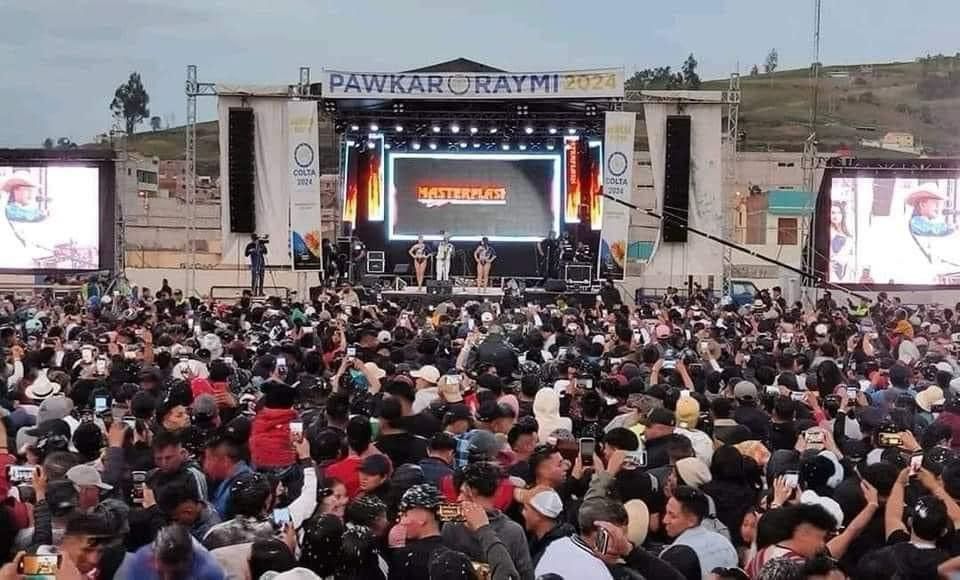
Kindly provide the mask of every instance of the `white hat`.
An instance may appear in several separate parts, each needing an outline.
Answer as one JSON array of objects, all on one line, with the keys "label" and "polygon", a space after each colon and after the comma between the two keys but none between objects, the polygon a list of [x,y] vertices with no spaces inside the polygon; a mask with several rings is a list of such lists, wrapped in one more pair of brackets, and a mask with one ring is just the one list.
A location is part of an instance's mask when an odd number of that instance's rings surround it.
[{"label": "white hat", "polygon": [[365,362],[364,366],[373,376],[379,380],[386,376],[386,371],[378,367],[376,363],[372,362]]},{"label": "white hat", "polygon": [[55,395],[60,392],[61,387],[58,383],[50,381],[47,376],[47,371],[44,369],[39,371],[35,380],[26,388],[25,393],[26,397],[35,400],[43,400]]},{"label": "white hat", "polygon": [[832,516],[838,527],[843,523],[844,519],[843,512],[838,502],[828,497],[820,496],[810,489],[803,492],[800,498],[800,503],[808,505],[819,505]]},{"label": "white hat", "polygon": [[954,370],[952,366],[948,362],[944,361],[940,361],[933,366],[939,371],[950,373],[952,375],[954,374]]},{"label": "white hat", "polygon": [[69,469],[66,473],[66,478],[74,484],[81,487],[97,487],[103,490],[112,490],[113,486],[104,483],[100,473],[96,468],[88,464],[80,464]]},{"label": "white hat", "polygon": [[414,378],[419,378],[432,385],[436,385],[441,375],[438,369],[432,365],[425,365],[419,369],[411,372],[410,375]]},{"label": "white hat", "polygon": [[563,512],[563,504],[562,500],[555,490],[546,490],[538,493],[529,500],[530,507],[540,514],[547,518],[555,519]]},{"label": "white hat", "polygon": [[390,332],[386,330],[381,330],[377,336],[377,340],[379,344],[388,344],[392,341],[392,337]]}]

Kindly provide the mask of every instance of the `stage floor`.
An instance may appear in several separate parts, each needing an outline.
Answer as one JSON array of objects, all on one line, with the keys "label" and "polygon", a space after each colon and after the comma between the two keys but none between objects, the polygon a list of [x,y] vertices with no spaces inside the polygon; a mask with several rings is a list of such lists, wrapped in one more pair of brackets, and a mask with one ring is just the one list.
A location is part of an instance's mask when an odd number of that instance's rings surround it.
[{"label": "stage floor", "polygon": [[[484,289],[476,287],[458,287],[456,286],[452,288],[452,297],[489,298],[498,300],[503,298],[504,294],[503,289],[491,287]],[[428,296],[427,292],[425,287],[408,286],[400,290],[382,290],[381,295],[389,297],[395,296],[401,297]],[[429,295],[441,298],[444,298],[438,295]]]}]

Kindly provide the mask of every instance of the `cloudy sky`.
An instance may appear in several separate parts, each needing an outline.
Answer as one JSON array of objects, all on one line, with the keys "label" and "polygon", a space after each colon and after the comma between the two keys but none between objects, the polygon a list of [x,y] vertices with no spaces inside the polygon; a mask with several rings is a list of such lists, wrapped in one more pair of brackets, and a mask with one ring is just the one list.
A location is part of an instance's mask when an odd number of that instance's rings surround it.
[{"label": "cloudy sky", "polygon": [[[375,71],[405,70],[461,56],[516,71],[619,66],[629,70],[658,65],[679,65],[689,52],[695,52],[704,78],[722,77],[739,66],[745,72],[774,46],[779,50],[782,69],[808,65],[812,55],[813,0],[688,0],[684,2],[546,0],[251,0],[0,0],[0,80],[0,146],[38,146],[45,136],[67,136],[83,143],[111,126],[108,106],[117,85],[133,71],[140,71],[151,98],[151,113],[181,125],[185,118],[184,80],[186,64],[198,64],[201,82],[296,83],[299,66],[311,66],[317,81],[323,67]],[[926,0],[906,4],[901,0],[824,1],[823,62],[830,64],[908,60],[925,53],[956,53],[960,45],[954,38],[960,3],[955,0]],[[202,118],[210,118],[214,109],[209,99],[201,108]]]}]

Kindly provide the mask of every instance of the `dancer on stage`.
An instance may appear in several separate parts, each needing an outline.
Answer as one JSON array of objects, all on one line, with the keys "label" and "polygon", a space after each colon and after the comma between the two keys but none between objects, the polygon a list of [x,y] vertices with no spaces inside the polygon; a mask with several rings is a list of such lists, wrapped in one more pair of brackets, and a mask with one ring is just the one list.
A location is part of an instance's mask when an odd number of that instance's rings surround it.
[{"label": "dancer on stage", "polygon": [[475,249],[474,256],[477,263],[477,288],[487,288],[489,285],[489,276],[492,264],[496,258],[496,254],[494,250],[490,245],[487,237],[483,237],[479,246]]},{"label": "dancer on stage", "polygon": [[450,241],[450,235],[443,231],[441,231],[442,239],[437,248],[436,259],[436,280],[443,281],[449,280],[450,268],[454,251],[453,245]]},{"label": "dancer on stage", "polygon": [[417,285],[418,288],[423,287],[429,255],[429,249],[427,245],[424,241],[421,234],[414,245],[410,248],[408,253],[413,260]]}]

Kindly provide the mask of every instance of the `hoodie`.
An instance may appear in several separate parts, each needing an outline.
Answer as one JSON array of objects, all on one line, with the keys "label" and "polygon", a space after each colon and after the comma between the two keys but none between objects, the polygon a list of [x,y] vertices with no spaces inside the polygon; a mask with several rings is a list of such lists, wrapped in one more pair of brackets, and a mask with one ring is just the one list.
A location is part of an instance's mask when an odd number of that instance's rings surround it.
[{"label": "hoodie", "polygon": [[539,441],[546,441],[552,432],[558,429],[565,429],[572,432],[573,428],[572,421],[569,417],[560,417],[560,398],[556,391],[550,388],[542,388],[536,394],[533,405],[534,415],[539,425],[538,435]]},{"label": "hoodie", "polygon": [[[519,573],[522,580],[534,580],[534,569],[528,547],[526,535],[522,527],[498,510],[487,510],[489,521],[489,526],[510,553],[510,557]],[[473,560],[480,561],[485,561],[485,554],[477,534],[469,531],[463,523],[448,523],[443,526],[441,535],[444,544],[452,549],[463,552]]]},{"label": "hoodie", "polygon": [[290,422],[298,418],[297,412],[289,408],[263,408],[253,419],[250,437],[250,449],[252,462],[256,469],[266,468],[287,467],[296,462],[296,455],[291,443]]}]

